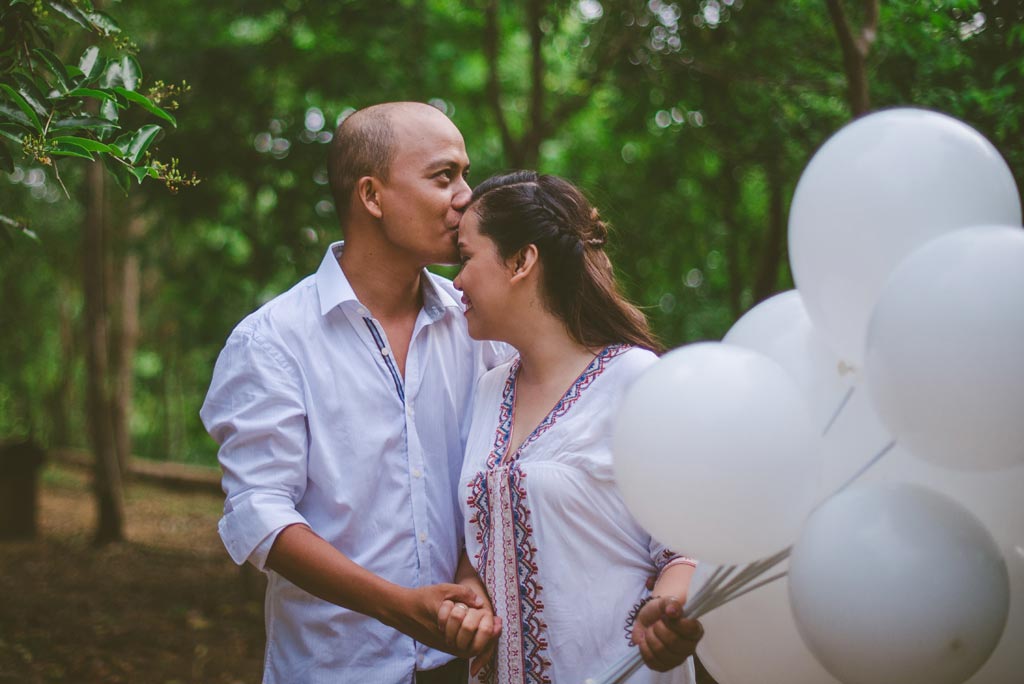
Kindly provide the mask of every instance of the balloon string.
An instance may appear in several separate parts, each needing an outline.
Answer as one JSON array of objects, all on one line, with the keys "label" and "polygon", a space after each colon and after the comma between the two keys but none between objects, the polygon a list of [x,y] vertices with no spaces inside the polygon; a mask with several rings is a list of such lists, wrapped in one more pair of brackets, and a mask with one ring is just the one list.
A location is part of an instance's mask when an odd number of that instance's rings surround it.
[{"label": "balloon string", "polygon": [[845,490],[893,449],[896,445],[896,441],[894,438],[873,457],[867,462],[834,492],[833,495],[837,494]]},{"label": "balloon string", "polygon": [[854,393],[855,389],[855,386],[851,386],[847,391],[835,410],[822,432],[822,436],[828,435],[827,434],[846,406]]},{"label": "balloon string", "polygon": [[[687,602],[683,612],[686,617],[696,619],[721,606],[759,588],[785,577],[789,572],[783,571],[759,581],[757,579],[789,557],[792,547],[790,546],[769,557],[740,566],[730,565],[716,568],[705,584]],[[585,679],[585,684],[624,684],[644,663],[638,648],[629,652],[598,677]],[[891,440],[874,456],[835,491],[833,495],[842,492],[890,452],[896,446],[896,440]],[[827,432],[852,395],[855,388],[851,387],[837,409],[825,430]]]}]

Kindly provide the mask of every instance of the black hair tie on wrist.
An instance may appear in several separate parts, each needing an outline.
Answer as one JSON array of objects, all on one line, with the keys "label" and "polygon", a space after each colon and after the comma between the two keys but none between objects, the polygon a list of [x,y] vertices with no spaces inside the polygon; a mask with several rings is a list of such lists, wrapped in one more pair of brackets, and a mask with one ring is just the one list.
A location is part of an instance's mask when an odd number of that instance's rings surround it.
[{"label": "black hair tie on wrist", "polygon": [[658,597],[652,595],[642,599],[635,603],[627,616],[624,628],[625,633],[625,637],[631,646],[636,646],[632,639],[632,633],[638,614],[646,604]]}]

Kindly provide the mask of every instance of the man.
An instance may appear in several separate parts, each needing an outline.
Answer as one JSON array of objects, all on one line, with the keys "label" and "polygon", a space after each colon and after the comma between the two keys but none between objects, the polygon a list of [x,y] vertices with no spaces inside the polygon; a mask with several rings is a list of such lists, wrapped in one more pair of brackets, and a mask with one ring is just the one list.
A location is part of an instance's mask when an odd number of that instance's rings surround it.
[{"label": "man", "polygon": [[[435,649],[447,647],[437,622],[442,601],[489,607],[483,586],[452,584],[463,540],[456,496],[464,440],[463,419],[478,374],[498,360],[496,350],[471,341],[451,282],[423,270],[426,265],[456,261],[456,230],[471,193],[465,179],[470,165],[460,132],[439,110],[419,103],[387,103],[356,112],[339,126],[329,152],[329,176],[346,241],[331,245],[318,271],[243,320],[230,336],[218,360],[201,416],[219,447],[226,501],[219,532],[233,560],[269,570],[266,606],[267,643],[264,682],[343,682],[420,683],[465,681],[465,663]],[[457,655],[473,656],[489,648],[500,626],[494,624],[488,635]]]}]

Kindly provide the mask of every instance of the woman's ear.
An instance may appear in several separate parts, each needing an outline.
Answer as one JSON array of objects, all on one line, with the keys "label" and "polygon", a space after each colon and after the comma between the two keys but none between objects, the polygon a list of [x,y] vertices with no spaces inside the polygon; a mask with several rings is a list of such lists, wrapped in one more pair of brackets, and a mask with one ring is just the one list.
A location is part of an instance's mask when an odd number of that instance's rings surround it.
[{"label": "woman's ear", "polygon": [[539,268],[539,252],[537,246],[531,243],[519,250],[510,260],[510,265],[512,272],[510,282],[514,283],[528,278],[533,272]]},{"label": "woman's ear", "polygon": [[369,214],[378,219],[382,217],[383,212],[377,185],[377,180],[370,176],[364,176],[357,181],[356,188],[356,194],[360,202]]}]

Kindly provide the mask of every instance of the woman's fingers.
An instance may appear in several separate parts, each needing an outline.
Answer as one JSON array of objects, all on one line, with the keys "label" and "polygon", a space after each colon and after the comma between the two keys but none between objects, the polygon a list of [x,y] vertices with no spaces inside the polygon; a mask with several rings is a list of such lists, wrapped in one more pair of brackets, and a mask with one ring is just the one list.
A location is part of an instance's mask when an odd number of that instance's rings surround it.
[{"label": "woman's fingers", "polygon": [[473,644],[485,611],[477,609],[468,611],[463,620],[460,628],[457,634],[455,644],[460,651],[466,651]]},{"label": "woman's fingers", "polygon": [[444,629],[446,643],[450,645],[456,645],[457,641],[457,637],[462,626],[462,622],[466,617],[469,611],[468,607],[462,603],[455,603],[447,619]]}]

